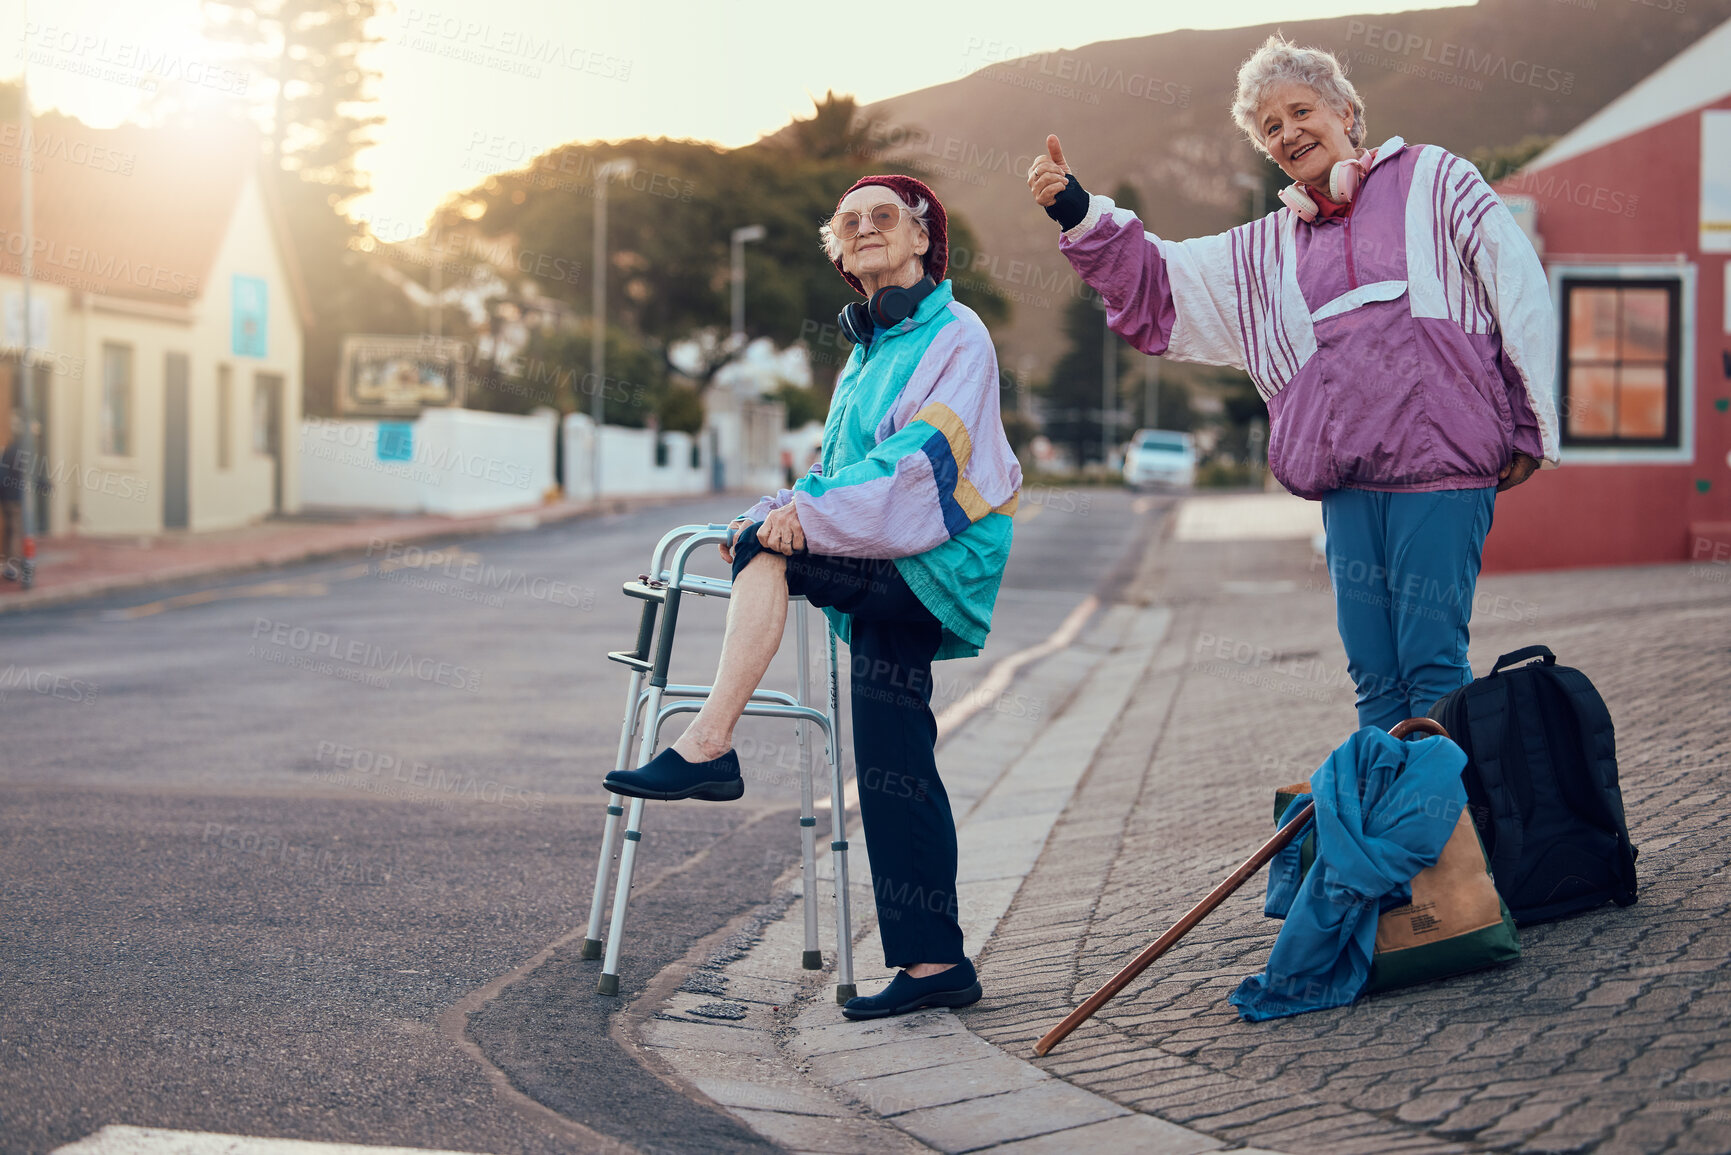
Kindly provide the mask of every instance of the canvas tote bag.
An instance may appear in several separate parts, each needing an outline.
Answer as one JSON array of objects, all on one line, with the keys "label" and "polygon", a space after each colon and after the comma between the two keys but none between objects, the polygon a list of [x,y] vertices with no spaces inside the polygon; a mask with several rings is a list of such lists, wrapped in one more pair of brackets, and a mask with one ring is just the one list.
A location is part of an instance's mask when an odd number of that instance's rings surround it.
[{"label": "canvas tote bag", "polygon": [[[1370,993],[1439,979],[1516,960],[1521,952],[1513,920],[1493,884],[1485,854],[1470,813],[1464,809],[1437,862],[1413,877],[1411,901],[1380,915],[1371,970],[1365,991]],[[1274,810],[1276,823],[1296,796],[1310,793],[1309,782],[1277,789]],[[1306,876],[1314,862],[1316,834],[1313,829],[1301,843],[1301,867]]]}]

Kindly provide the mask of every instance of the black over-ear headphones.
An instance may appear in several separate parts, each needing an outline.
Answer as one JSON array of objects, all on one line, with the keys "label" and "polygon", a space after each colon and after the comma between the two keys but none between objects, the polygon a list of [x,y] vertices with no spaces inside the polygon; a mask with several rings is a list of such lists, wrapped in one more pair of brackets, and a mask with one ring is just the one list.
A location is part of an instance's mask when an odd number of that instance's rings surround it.
[{"label": "black over-ear headphones", "polygon": [[874,331],[874,324],[887,328],[911,316],[921,303],[938,286],[928,274],[912,287],[888,286],[878,289],[866,302],[855,302],[848,305],[838,314],[837,322],[842,332],[854,345],[867,345]]}]

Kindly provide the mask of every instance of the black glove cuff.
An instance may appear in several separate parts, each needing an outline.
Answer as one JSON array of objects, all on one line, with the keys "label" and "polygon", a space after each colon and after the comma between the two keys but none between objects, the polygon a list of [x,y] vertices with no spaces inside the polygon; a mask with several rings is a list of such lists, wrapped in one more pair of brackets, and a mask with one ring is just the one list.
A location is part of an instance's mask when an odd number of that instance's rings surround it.
[{"label": "black glove cuff", "polygon": [[1061,226],[1066,232],[1080,224],[1086,217],[1090,202],[1090,196],[1083,188],[1073,174],[1067,174],[1067,185],[1057,195],[1052,205],[1045,208],[1047,215]]}]

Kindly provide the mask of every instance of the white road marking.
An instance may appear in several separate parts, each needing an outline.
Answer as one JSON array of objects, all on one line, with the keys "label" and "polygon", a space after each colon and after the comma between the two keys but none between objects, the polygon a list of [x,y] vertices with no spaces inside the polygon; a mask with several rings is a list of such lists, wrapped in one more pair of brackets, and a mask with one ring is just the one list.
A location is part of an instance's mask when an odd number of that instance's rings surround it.
[{"label": "white road marking", "polygon": [[78,1141],[55,1149],[50,1155],[472,1155],[468,1153],[414,1148],[373,1146],[172,1130],[121,1125],[109,1125]]}]

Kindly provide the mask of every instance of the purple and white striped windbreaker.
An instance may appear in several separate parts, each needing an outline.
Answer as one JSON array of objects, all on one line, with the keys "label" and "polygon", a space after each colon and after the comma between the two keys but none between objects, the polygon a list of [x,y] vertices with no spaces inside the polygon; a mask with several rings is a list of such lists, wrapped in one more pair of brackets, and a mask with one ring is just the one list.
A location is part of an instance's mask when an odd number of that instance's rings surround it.
[{"label": "purple and white striped windbreaker", "polygon": [[1215,236],[1172,242],[1146,232],[1134,215],[1095,195],[1084,220],[1063,234],[1060,247],[1084,280],[1104,296],[1110,326],[1143,352],[1245,370],[1267,403],[1271,420],[1269,463],[1277,478],[1293,492],[1313,499],[1342,486],[1398,492],[1482,487],[1494,484],[1516,449],[1554,466],[1559,459],[1554,401],[1557,329],[1545,273],[1528,239],[1473,165],[1435,146],[1408,146],[1397,136],[1381,146],[1348,215],[1306,224],[1287,208]]}]

